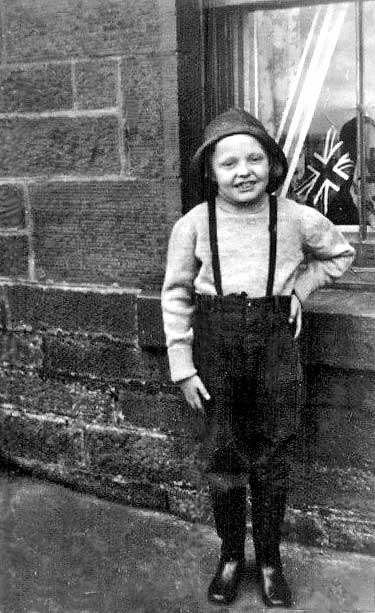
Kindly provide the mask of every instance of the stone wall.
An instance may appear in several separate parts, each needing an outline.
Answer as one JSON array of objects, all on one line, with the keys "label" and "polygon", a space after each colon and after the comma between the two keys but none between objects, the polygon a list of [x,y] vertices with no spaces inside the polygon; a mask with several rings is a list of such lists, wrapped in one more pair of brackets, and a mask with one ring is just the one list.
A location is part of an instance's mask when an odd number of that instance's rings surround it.
[{"label": "stone wall", "polygon": [[35,282],[139,286],[143,288],[160,285],[170,216],[180,210],[178,136],[176,13],[173,1],[143,0],[79,0],[1,1],[0,108],[0,246],[1,250],[0,275]]}]

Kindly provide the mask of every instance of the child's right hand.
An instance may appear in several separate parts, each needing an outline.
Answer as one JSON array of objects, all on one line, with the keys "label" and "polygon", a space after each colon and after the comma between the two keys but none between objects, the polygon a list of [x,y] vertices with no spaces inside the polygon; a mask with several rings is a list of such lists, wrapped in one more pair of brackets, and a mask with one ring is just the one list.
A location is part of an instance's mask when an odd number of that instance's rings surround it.
[{"label": "child's right hand", "polygon": [[193,376],[183,380],[179,384],[180,388],[182,391],[188,404],[191,408],[199,411],[204,414],[204,409],[202,399],[206,400],[210,400],[210,396],[207,390],[199,376],[197,374],[193,375]]}]

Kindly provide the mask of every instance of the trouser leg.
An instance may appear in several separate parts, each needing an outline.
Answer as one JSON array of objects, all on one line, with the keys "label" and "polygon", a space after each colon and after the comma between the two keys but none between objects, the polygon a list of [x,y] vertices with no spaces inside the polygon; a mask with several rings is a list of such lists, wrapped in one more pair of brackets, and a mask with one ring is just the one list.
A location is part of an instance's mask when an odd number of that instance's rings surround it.
[{"label": "trouser leg", "polygon": [[252,482],[252,516],[253,538],[256,560],[258,565],[280,566],[280,552],[281,528],[285,514],[287,490],[285,486],[276,486],[272,483],[256,482]]},{"label": "trouser leg", "polygon": [[244,549],[246,534],[246,487],[241,487],[231,488],[226,491],[210,486],[210,493],[216,528],[217,532],[222,541],[222,555],[225,557],[239,559],[244,557]]},{"label": "trouser leg", "polygon": [[276,446],[271,450],[268,460],[266,455],[266,461],[252,471],[250,477],[252,508],[253,539],[257,565],[269,565],[275,567],[280,567],[280,552],[281,530],[285,515],[287,496],[289,488],[290,463],[292,450],[292,442],[280,446]]}]

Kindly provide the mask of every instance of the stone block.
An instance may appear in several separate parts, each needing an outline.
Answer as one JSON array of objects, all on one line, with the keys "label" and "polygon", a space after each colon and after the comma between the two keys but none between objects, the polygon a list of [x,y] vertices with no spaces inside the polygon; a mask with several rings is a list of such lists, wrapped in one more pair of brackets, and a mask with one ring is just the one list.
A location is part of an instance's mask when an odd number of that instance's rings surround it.
[{"label": "stone block", "polygon": [[[122,478],[120,475],[112,476],[96,474],[88,471],[84,473],[82,471],[75,476],[75,480],[69,482],[78,489],[128,505],[135,507],[148,508],[158,511],[165,512],[169,511],[168,495],[165,489],[162,485],[148,482]],[[66,481],[66,476],[64,475],[64,481]],[[68,477],[72,476],[69,472]]]},{"label": "stone block", "polygon": [[159,390],[160,387],[167,388],[171,386],[168,360],[166,353],[161,351],[150,348],[145,349],[141,348],[140,357],[141,358],[140,365],[140,371],[139,373],[142,380],[146,385],[150,385],[150,391],[155,390]]},{"label": "stone block", "polygon": [[36,0],[32,2],[25,0],[6,0],[5,4],[6,24],[6,39],[8,62],[16,62],[68,58],[82,53],[84,27],[82,1],[70,0],[61,0],[57,3],[52,3],[48,0]]},{"label": "stone block", "polygon": [[[24,332],[20,332],[16,334],[12,332],[4,332],[0,334],[0,362],[4,365],[9,365],[13,368],[41,368],[43,363],[42,340],[41,336]],[[0,394],[7,388],[5,381],[5,387]]]},{"label": "stone block", "polygon": [[322,367],[309,367],[307,374],[308,381],[307,392],[307,402],[305,418],[305,426],[306,438],[309,442],[309,458],[311,462],[318,461],[329,466],[335,466],[348,469],[352,468],[375,471],[375,436],[373,427],[375,416],[375,375],[371,372],[363,372],[352,370],[333,369],[321,366]]},{"label": "stone block", "polygon": [[118,284],[133,287],[160,284],[164,274],[164,258],[167,236],[165,221],[162,185],[156,182],[113,181],[115,182],[61,183],[33,186],[30,191],[34,220],[36,264],[38,278],[42,280],[65,281],[84,284],[97,283],[105,285]]},{"label": "stone block", "polygon": [[155,359],[146,352],[141,351],[135,346],[128,345],[116,340],[112,340],[63,334],[45,335],[43,344],[44,358],[43,367],[45,374],[51,376],[61,375],[67,377],[77,377],[85,380],[93,378],[121,385],[130,381],[136,385],[144,387],[154,393],[156,389],[167,381],[167,367],[166,360],[160,360],[159,356]]},{"label": "stone block", "polygon": [[0,161],[1,173],[3,177],[46,175],[65,173],[72,174],[98,174],[119,172],[120,166],[118,144],[118,122],[116,117],[76,118],[48,118],[30,119],[17,117],[17,119],[2,119],[0,123],[2,134],[2,139],[0,145]]},{"label": "stone block", "polygon": [[196,469],[193,457],[177,458],[173,440],[165,435],[154,432],[134,429],[130,430],[125,428],[87,428],[85,432],[85,454],[92,470],[103,474],[118,475],[126,479],[131,479],[156,483],[172,484],[176,481],[187,484],[197,479]]},{"label": "stone block", "polygon": [[[163,107],[161,66],[159,57],[141,57],[137,56],[124,58],[122,65],[122,82],[124,106],[124,110],[130,155],[131,172],[137,177],[145,177],[149,178],[162,176],[164,167],[164,152]],[[177,150],[175,156],[178,160]]]},{"label": "stone block", "polygon": [[64,427],[61,420],[44,420],[37,417],[24,414],[14,411],[0,411],[0,447],[5,455],[10,454],[14,457],[27,458],[40,461],[47,464],[62,463],[69,465],[73,465],[82,462],[82,432],[68,426]]},{"label": "stone block", "polygon": [[32,66],[21,68],[0,68],[0,113],[17,112],[38,112],[67,109],[72,108],[72,89],[71,68],[70,64],[46,64],[39,66]]},{"label": "stone block", "polygon": [[289,497],[291,506],[295,508],[302,508],[339,509],[343,513],[354,513],[362,519],[375,522],[375,511],[373,511],[375,472],[367,470],[361,470],[354,466],[344,468],[335,466],[333,462],[329,465],[324,464],[324,458],[322,463],[317,461],[310,463],[296,462],[292,475],[292,484]]},{"label": "stone block", "polygon": [[22,187],[17,185],[0,185],[0,229],[19,228],[23,228],[25,224],[24,192]]},{"label": "stone block", "polygon": [[307,363],[324,364],[334,367],[363,370],[375,370],[375,319],[373,315],[365,316],[351,314],[323,313],[315,314],[309,313],[309,330],[307,342],[305,346],[305,354]]},{"label": "stone block", "polygon": [[11,318],[12,327],[27,326],[35,330],[61,330],[96,335],[106,335],[118,338],[125,342],[135,342],[136,334],[136,296],[125,292],[85,290],[18,285],[12,285],[7,287],[7,293]]},{"label": "stone block", "polygon": [[158,0],[110,0],[104,3],[100,0],[82,0],[82,13],[84,25],[84,32],[83,49],[88,56],[99,53],[103,55],[133,53],[153,53],[159,49],[160,39],[160,28],[158,6]]},{"label": "stone block", "polygon": [[104,3],[100,0],[61,0],[57,3],[46,0],[35,0],[31,2],[24,0],[5,0],[7,56],[10,62],[67,58],[72,56],[85,57],[92,55],[112,55],[138,51],[151,52],[158,48],[159,40],[159,18],[155,0],[109,0]]},{"label": "stone block", "polygon": [[97,59],[89,62],[78,62],[75,67],[76,75],[76,88],[77,92],[75,101],[79,109],[95,109],[116,106],[117,102],[118,74],[117,62],[113,60],[103,60]]},{"label": "stone block", "polygon": [[28,278],[28,263],[29,249],[27,236],[18,236],[0,236],[0,276],[22,278]]},{"label": "stone block", "polygon": [[364,291],[340,290],[330,288],[313,293],[306,302],[304,322],[305,334],[303,339],[305,358],[306,362],[312,364],[325,364],[335,368],[352,369],[363,371],[373,371],[375,362],[374,348],[375,344],[375,292]]},{"label": "stone block", "polygon": [[169,511],[181,518],[190,521],[204,523],[214,524],[212,516],[212,507],[207,488],[186,488],[173,486],[175,487],[168,487],[168,497]]},{"label": "stone block", "polygon": [[119,342],[101,340],[97,339],[78,338],[71,336],[58,335],[45,337],[44,344],[44,369],[46,373],[85,378],[95,377],[101,380],[116,381],[123,381],[129,378],[138,380],[140,356],[136,349]]},{"label": "stone block", "polygon": [[147,293],[143,293],[137,297],[137,313],[139,342],[141,347],[146,347],[165,348],[165,337],[163,328],[163,324],[161,312],[160,295]]},{"label": "stone block", "polygon": [[118,411],[124,420],[130,422],[136,426],[144,428],[155,428],[159,431],[164,432],[172,432],[186,437],[189,433],[189,425],[186,415],[186,408],[182,402],[182,396],[170,392],[162,389],[150,391],[146,385],[146,389],[135,389],[129,386],[124,386],[119,389],[119,399],[117,405]]},{"label": "stone block", "polygon": [[48,419],[62,418],[64,427],[73,420],[79,428],[83,423],[98,424],[115,424],[116,404],[111,388],[107,386],[98,384],[94,387],[89,387],[78,381],[42,378],[43,371],[23,370],[4,367],[0,372],[0,400],[2,406],[11,405],[16,410]]},{"label": "stone block", "polygon": [[[182,209],[182,196],[181,191],[182,187],[180,178],[170,178],[163,182],[164,188],[164,198],[166,210],[166,237],[169,238],[170,232],[175,222],[181,217]],[[167,242],[165,245],[165,251],[167,248]]]}]

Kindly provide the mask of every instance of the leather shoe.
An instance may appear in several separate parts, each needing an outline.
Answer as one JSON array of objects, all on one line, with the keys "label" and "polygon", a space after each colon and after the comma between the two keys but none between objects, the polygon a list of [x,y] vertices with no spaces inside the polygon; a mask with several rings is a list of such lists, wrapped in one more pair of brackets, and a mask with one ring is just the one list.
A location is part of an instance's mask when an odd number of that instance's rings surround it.
[{"label": "leather shoe", "polygon": [[292,601],[291,592],[282,571],[281,567],[270,566],[262,565],[259,569],[259,573],[263,600],[267,607],[291,607]]},{"label": "leather shoe", "polygon": [[209,586],[208,591],[208,599],[213,603],[227,605],[233,602],[237,596],[238,586],[244,566],[244,558],[237,558],[221,556],[216,573]]}]

